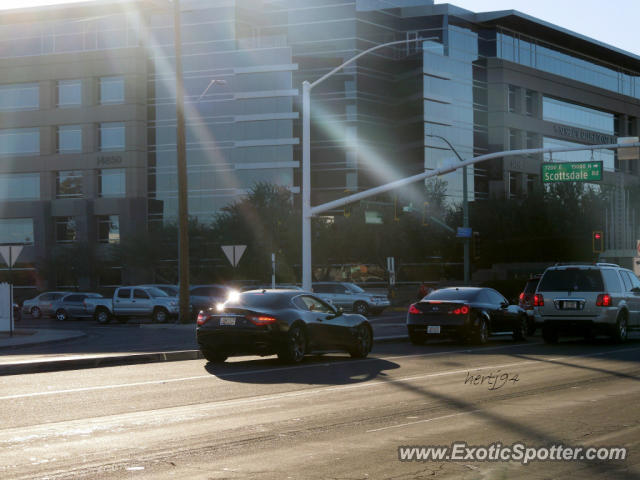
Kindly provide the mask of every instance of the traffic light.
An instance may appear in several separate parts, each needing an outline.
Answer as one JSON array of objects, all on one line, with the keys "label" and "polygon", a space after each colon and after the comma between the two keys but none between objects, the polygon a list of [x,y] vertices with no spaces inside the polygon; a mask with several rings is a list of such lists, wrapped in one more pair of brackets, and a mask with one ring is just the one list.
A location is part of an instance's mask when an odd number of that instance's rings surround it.
[{"label": "traffic light", "polygon": [[478,260],[480,258],[481,254],[481,240],[479,232],[473,232],[472,243],[472,249],[473,253],[472,253],[474,260]]},{"label": "traffic light", "polygon": [[604,250],[604,239],[603,232],[601,231],[593,231],[592,234],[592,247],[593,253],[602,253]]}]

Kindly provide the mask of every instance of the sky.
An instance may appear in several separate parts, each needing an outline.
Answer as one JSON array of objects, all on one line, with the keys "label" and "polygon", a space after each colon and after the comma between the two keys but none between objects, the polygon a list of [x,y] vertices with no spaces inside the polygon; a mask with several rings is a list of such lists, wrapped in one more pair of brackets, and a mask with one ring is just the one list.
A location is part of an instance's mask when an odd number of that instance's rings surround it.
[{"label": "sky", "polygon": [[[494,0],[436,0],[435,3],[450,3],[475,12],[515,9],[554,24],[630,52],[640,56],[640,37],[638,30],[640,15],[640,0]],[[40,5],[72,2],[77,0],[0,0],[0,10],[11,8],[36,6]]]}]

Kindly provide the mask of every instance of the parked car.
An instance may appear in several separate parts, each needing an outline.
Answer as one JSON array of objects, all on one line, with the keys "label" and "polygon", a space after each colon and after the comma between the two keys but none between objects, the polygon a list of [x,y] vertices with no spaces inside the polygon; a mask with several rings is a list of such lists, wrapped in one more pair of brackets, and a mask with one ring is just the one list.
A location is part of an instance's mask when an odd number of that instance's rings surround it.
[{"label": "parked car", "polygon": [[51,307],[54,312],[54,317],[59,321],[65,321],[71,318],[88,318],[92,316],[85,310],[84,300],[87,298],[102,298],[102,295],[96,293],[78,292],[67,294],[53,301]]},{"label": "parked car", "polygon": [[346,282],[316,282],[312,284],[313,291],[322,298],[329,301],[335,306],[342,308],[347,311],[352,311],[361,315],[377,314],[382,312],[386,308],[390,306],[390,302],[386,294],[380,294],[366,291],[354,283]]},{"label": "parked car", "polygon": [[528,316],[529,322],[528,335],[534,335],[537,327],[534,316],[534,295],[540,279],[542,277],[541,273],[530,277],[525,284],[523,291],[519,296],[519,306],[524,309]]},{"label": "parked car", "polygon": [[26,300],[23,302],[22,309],[23,313],[29,314],[34,318],[39,318],[42,316],[50,316],[54,314],[54,311],[52,307],[52,302],[67,294],[72,293],[67,291],[53,291],[51,292],[45,292],[31,299]]},{"label": "parked car", "polygon": [[228,298],[230,293],[236,291],[232,288],[224,285],[215,284],[211,285],[195,285],[190,287],[190,302],[193,307],[193,311],[196,316],[201,311],[205,311],[219,303],[225,302]]},{"label": "parked car", "polygon": [[222,362],[231,355],[249,354],[268,355],[277,354],[282,361],[296,363],[302,361],[305,354],[319,350],[345,350],[356,358],[365,358],[371,350],[373,336],[372,329],[366,318],[358,314],[344,314],[341,309],[333,307],[317,296],[300,290],[254,290],[240,293],[217,308],[212,308],[200,313],[197,320],[197,341],[204,357],[211,362]]},{"label": "parked car", "polygon": [[97,322],[102,324],[109,323],[112,317],[121,322],[126,322],[128,318],[138,316],[151,317],[154,322],[165,323],[172,317],[177,316],[179,311],[178,302],[175,297],[170,297],[164,292],[156,288],[135,286],[136,287],[120,287],[116,289],[112,298],[85,298],[84,303],[87,314],[94,317]]},{"label": "parked car", "polygon": [[[276,290],[298,290],[303,291],[303,288],[299,286],[291,284],[276,284],[275,287]],[[254,285],[252,286],[244,286],[240,288],[240,291],[259,290],[272,289],[272,285]]]},{"label": "parked car", "polygon": [[606,334],[621,342],[626,341],[629,329],[640,327],[640,281],[633,272],[618,265],[607,263],[597,263],[593,265],[556,265],[546,269],[538,285],[534,298],[534,315],[537,322],[542,325],[543,340],[548,343],[556,343],[561,334],[580,335],[590,338],[598,334]]},{"label": "parked car", "polygon": [[430,338],[450,337],[480,344],[487,343],[489,335],[502,334],[512,335],[517,341],[526,339],[528,324],[526,312],[517,305],[510,305],[506,298],[494,289],[478,287],[449,287],[433,291],[420,301],[411,305],[407,315],[407,325],[410,341],[415,345],[423,344]]}]

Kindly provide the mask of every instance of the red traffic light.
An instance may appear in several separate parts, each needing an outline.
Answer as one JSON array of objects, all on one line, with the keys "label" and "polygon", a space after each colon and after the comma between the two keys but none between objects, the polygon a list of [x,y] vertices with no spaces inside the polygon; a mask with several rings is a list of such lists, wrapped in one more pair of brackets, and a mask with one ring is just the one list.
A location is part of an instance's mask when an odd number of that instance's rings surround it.
[{"label": "red traffic light", "polygon": [[595,239],[597,240],[601,239],[601,234],[599,233],[595,233],[594,236]]}]

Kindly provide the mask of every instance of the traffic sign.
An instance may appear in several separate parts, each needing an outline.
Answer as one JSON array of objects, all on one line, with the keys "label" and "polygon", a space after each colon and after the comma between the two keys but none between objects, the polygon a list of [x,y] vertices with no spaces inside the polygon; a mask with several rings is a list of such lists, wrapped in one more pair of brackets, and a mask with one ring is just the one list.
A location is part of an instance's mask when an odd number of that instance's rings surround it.
[{"label": "traffic sign", "polygon": [[224,253],[234,268],[236,267],[246,248],[246,245],[232,245],[230,246],[221,246]]},{"label": "traffic sign", "polygon": [[560,182],[593,182],[602,180],[603,161],[587,161],[585,162],[572,162],[542,163],[542,179],[543,183]]},{"label": "traffic sign", "polygon": [[468,227],[458,227],[457,230],[456,237],[459,238],[471,238],[472,236],[472,228]]},{"label": "traffic sign", "polygon": [[17,259],[23,249],[23,245],[7,245],[3,246],[0,246],[0,254],[3,258],[10,269],[15,265]]}]

